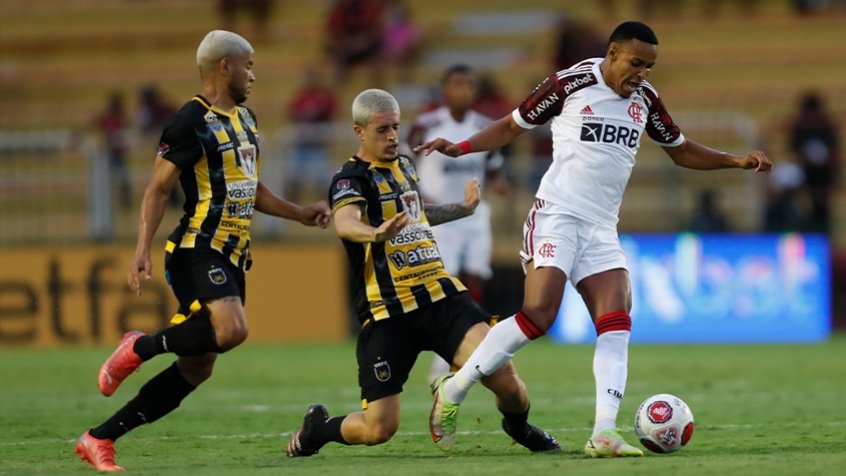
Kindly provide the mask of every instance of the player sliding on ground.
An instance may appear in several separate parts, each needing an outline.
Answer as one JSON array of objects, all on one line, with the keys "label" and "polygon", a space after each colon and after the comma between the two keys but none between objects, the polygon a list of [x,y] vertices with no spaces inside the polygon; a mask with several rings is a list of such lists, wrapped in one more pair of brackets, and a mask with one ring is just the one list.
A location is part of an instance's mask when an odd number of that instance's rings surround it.
[{"label": "player sliding on ground", "polygon": [[454,157],[473,152],[500,148],[525,131],[552,120],[553,162],[542,181],[524,226],[524,241],[521,256],[526,274],[523,308],[493,328],[455,376],[439,381],[430,420],[433,438],[444,449],[449,449],[456,436],[458,406],[475,383],[498,371],[523,346],[546,333],[557,317],[567,278],[580,293],[595,324],[597,336],[593,367],[596,386],[595,420],[593,433],[585,445],[585,454],[594,457],[642,456],[641,450],[626,443],[616,428],[617,415],[626,387],[631,301],[630,282],[616,227],[621,200],[644,132],[657,142],[678,166],[701,170],[737,168],[768,172],[773,165],[760,150],[740,156],[717,151],[686,139],[669,115],[654,87],[645,80],[658,58],[658,39],[648,26],[638,22],[624,22],[611,33],[605,58],[590,58],[546,78],[511,115],[502,118],[457,145],[440,137],[414,148],[416,153],[437,151]]},{"label": "player sliding on ground", "polygon": [[[357,346],[358,374],[363,411],[330,418],[326,408],[318,403],[309,406],[300,429],[294,433],[287,447],[288,457],[311,456],[330,441],[349,445],[373,445],[387,442],[397,431],[400,420],[400,394],[418,355],[425,350],[434,351],[450,363],[462,365],[488,332],[490,316],[473,302],[463,283],[445,271],[430,226],[469,216],[480,202],[480,183],[474,179],[465,184],[463,202],[439,205],[421,204],[415,168],[409,158],[398,155],[400,112],[396,100],[386,91],[371,89],[358,94],[352,105],[354,130],[360,142],[359,150],[334,177],[329,193],[337,233],[344,245],[355,277],[355,306],[361,325]],[[525,386],[510,362],[483,378],[482,383],[496,395],[496,404],[503,416],[502,428],[513,440],[534,452],[561,450],[555,438],[528,423],[529,399]],[[454,438],[454,432],[445,432],[444,438]]]}]

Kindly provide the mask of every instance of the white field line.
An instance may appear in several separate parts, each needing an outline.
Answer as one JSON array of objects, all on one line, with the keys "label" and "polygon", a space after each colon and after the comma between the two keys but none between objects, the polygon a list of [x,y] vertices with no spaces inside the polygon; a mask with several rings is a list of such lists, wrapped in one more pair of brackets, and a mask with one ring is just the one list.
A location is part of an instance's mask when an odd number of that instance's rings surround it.
[{"label": "white field line", "polygon": [[[156,436],[144,436],[132,437],[133,440],[142,441],[166,441],[173,440],[182,441],[195,439],[204,440],[246,440],[288,438],[293,432],[289,432],[216,435]],[[794,428],[809,427],[839,427],[846,426],[846,421],[834,421],[820,424],[815,422],[802,423],[798,422],[788,423],[718,424],[697,426],[697,430],[710,430],[763,429],[777,426],[781,428],[790,427]],[[21,441],[14,441],[0,442],[0,447],[4,447],[39,445],[61,443],[72,444],[76,439],[50,438],[40,438]],[[580,427],[546,428],[544,429],[554,434],[559,433],[578,432],[589,433],[592,427]],[[482,435],[492,435],[501,434],[502,430],[488,430],[484,431],[457,431],[459,435],[467,436]],[[410,437],[429,436],[429,431],[398,431],[395,436]],[[622,431],[633,431],[631,426],[622,426]]]}]

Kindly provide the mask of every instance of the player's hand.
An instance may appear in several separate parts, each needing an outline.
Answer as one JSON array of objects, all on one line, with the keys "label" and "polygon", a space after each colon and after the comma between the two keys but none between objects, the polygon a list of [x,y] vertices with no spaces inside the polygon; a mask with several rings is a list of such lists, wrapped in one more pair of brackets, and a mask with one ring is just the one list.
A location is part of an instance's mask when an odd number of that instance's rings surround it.
[{"label": "player's hand", "polygon": [[452,157],[457,157],[463,154],[459,146],[445,139],[437,138],[436,139],[426,142],[413,148],[413,152],[418,153],[423,152],[425,157],[429,155],[434,151],[436,151]]},{"label": "player's hand", "polygon": [[758,172],[771,172],[773,165],[770,159],[761,151],[753,151],[746,154],[740,159],[739,164],[740,167],[745,170],[754,169]]},{"label": "player's hand", "polygon": [[408,224],[409,221],[406,210],[403,210],[391,218],[383,222],[380,226],[375,229],[373,242],[381,242],[389,240],[397,236],[402,229]]},{"label": "player's hand", "polygon": [[136,253],[128,273],[127,280],[129,286],[137,295],[141,295],[141,286],[142,282],[141,277],[143,275],[145,280],[150,280],[152,275],[152,261],[149,252],[145,253]]},{"label": "player's hand", "polygon": [[463,206],[467,207],[468,210],[473,211],[477,208],[481,200],[481,184],[477,178],[472,178],[466,182],[464,189],[464,197]]},{"label": "player's hand", "polygon": [[332,216],[331,210],[326,201],[321,200],[321,201],[316,202],[302,207],[299,219],[300,222],[308,226],[317,226],[324,229],[328,227]]}]

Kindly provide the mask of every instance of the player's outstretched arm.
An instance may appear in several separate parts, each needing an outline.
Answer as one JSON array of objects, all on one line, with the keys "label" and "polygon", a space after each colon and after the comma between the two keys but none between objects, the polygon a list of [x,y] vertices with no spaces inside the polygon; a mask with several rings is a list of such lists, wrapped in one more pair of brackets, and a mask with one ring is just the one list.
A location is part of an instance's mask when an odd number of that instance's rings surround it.
[{"label": "player's outstretched arm", "polygon": [[181,170],[172,162],[161,157],[157,156],[155,160],[152,175],[143,195],[140,215],[138,237],[135,255],[127,276],[128,285],[135,293],[141,295],[141,274],[148,281],[152,275],[151,244],[154,236],[162,220],[167,201],[181,174]]},{"label": "player's outstretched arm", "polygon": [[687,168],[699,170],[709,170],[729,168],[754,169],[758,172],[768,172],[772,169],[773,165],[769,158],[761,151],[753,151],[740,156],[719,151],[687,139],[682,145],[675,147],[664,147],[665,151],[677,165]]},{"label": "player's outstretched arm", "polygon": [[387,241],[395,237],[409,222],[406,211],[402,211],[384,222],[377,228],[361,221],[362,215],[362,207],[357,203],[351,203],[336,210],[334,214],[334,221],[337,235],[341,238],[350,241],[362,243]]},{"label": "player's outstretched arm", "polygon": [[435,150],[451,157],[455,157],[472,152],[484,151],[499,148],[509,143],[526,130],[518,125],[514,120],[511,115],[507,115],[489,125],[466,140],[456,144],[442,138],[437,138],[412,148],[414,152],[429,155]]},{"label": "player's outstretched arm", "polygon": [[462,218],[473,214],[480,202],[481,198],[481,185],[478,179],[474,178],[465,183],[463,202],[442,205],[424,204],[424,210],[429,224],[433,226]]},{"label": "player's outstretched arm", "polygon": [[302,206],[286,200],[276,195],[260,181],[257,186],[255,208],[262,213],[298,221],[303,224],[309,226],[317,226],[321,228],[327,228],[331,219],[331,211],[325,201],[319,201],[306,205]]}]

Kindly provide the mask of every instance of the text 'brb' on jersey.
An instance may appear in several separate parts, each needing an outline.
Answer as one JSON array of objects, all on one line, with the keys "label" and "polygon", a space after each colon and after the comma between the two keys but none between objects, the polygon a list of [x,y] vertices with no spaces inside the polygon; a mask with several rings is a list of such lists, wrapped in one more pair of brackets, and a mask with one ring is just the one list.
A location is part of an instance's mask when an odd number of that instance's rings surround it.
[{"label": "text 'brb' on jersey", "polygon": [[231,114],[210,104],[202,97],[198,96],[189,101],[165,126],[157,154],[181,169],[180,182],[186,198],[184,209],[185,213],[179,224],[169,237],[168,252],[174,247],[214,249],[226,256],[232,263],[243,269],[248,256],[249,230],[255,204],[260,163],[259,140],[255,116],[248,108],[238,106]]},{"label": "text 'brb' on jersey", "polygon": [[413,165],[407,157],[402,156],[397,160],[382,162],[367,162],[353,156],[333,177],[329,197],[333,212],[345,206],[353,204],[363,207],[362,220],[375,228],[404,210],[408,213],[409,224],[395,237],[385,242],[359,243],[343,240],[353,274],[356,313],[362,322],[369,318],[378,320],[399,316],[466,289],[461,282],[446,272],[423,208],[417,185],[417,176]]},{"label": "text 'brb' on jersey", "polygon": [[536,197],[563,207],[567,212],[584,219],[601,223],[616,224],[623,195],[631,173],[644,130],[660,146],[678,146],[684,142],[684,137],[668,113],[654,88],[645,81],[629,98],[623,98],[606,84],[600,70],[601,58],[594,58],[580,63],[569,69],[560,71],[544,80],[511,115],[522,128],[532,128],[550,121],[553,144],[553,162],[543,178]]}]

